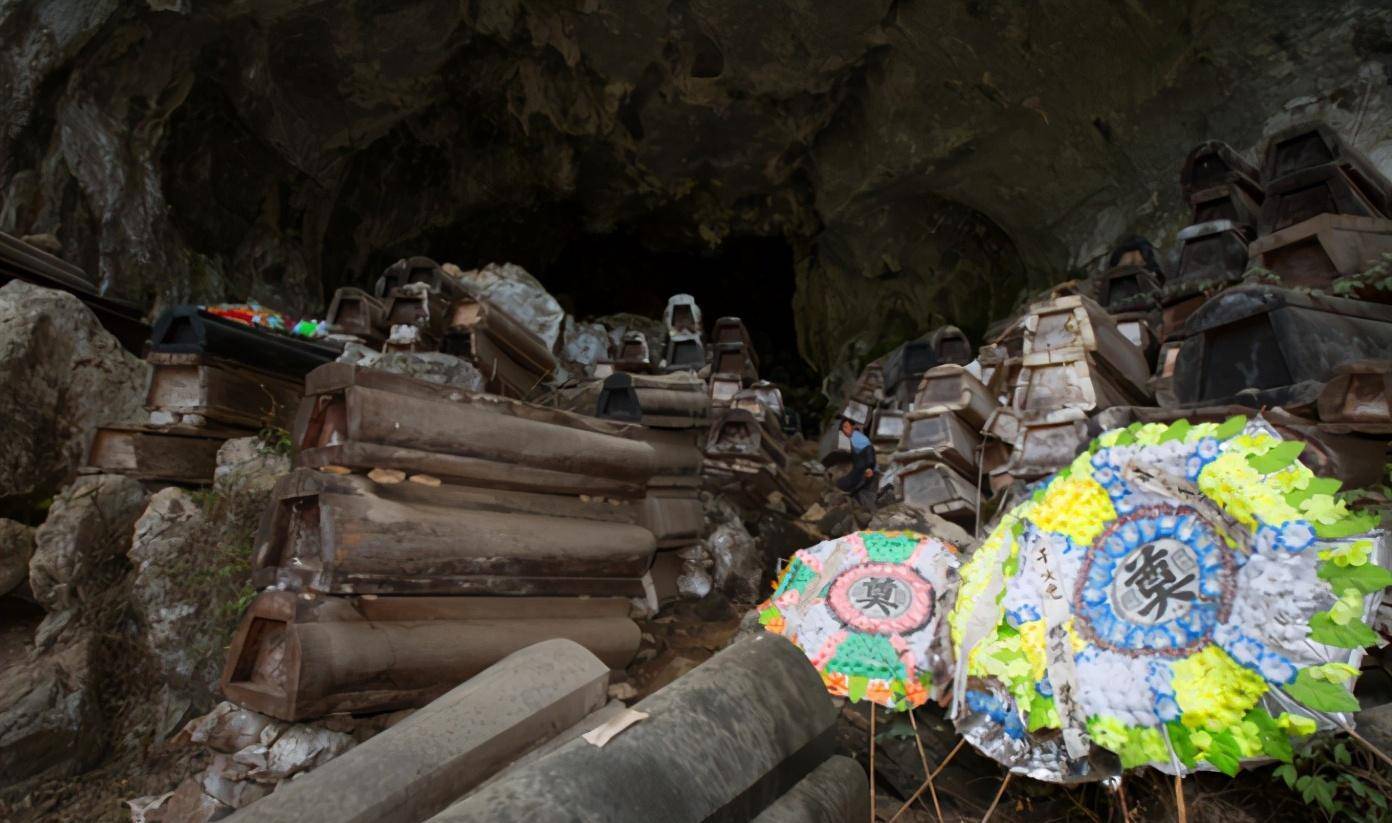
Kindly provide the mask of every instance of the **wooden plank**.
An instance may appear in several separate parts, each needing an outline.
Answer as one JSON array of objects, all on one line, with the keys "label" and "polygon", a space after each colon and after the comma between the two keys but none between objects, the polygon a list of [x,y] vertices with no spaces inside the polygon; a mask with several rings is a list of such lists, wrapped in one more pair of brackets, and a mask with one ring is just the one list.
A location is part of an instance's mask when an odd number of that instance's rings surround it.
[{"label": "wooden plank", "polygon": [[649,494],[641,508],[641,524],[654,534],[658,549],[689,545],[699,540],[704,528],[704,512],[699,496],[666,496]]},{"label": "wooden plank", "polygon": [[290,427],[300,400],[301,388],[298,382],[221,363],[204,362],[192,364],[156,363],[146,401],[146,409],[167,411],[182,415],[195,414],[225,425],[257,429],[269,426]]},{"label": "wooden plank", "polygon": [[[295,607],[296,594],[285,592],[264,592],[248,608],[230,646],[222,681],[222,691],[232,701],[282,720],[296,721],[335,712],[378,712],[423,705],[514,652],[535,643],[558,638],[571,640],[592,651],[608,668],[624,668],[639,647],[639,627],[626,617],[547,617],[401,621],[337,620],[323,614],[305,621]],[[343,615],[346,602],[340,602],[337,615]]]},{"label": "wooden plank", "polygon": [[538,336],[521,324],[509,313],[485,299],[470,296],[457,299],[450,308],[449,326],[453,329],[465,330],[476,336],[485,336],[521,368],[538,376],[538,381],[547,379],[555,372],[558,366],[555,356]]}]

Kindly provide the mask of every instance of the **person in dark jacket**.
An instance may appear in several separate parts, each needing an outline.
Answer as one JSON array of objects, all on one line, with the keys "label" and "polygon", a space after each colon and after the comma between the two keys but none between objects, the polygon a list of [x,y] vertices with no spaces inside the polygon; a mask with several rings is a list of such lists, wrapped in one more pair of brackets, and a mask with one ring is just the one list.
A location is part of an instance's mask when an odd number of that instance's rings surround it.
[{"label": "person in dark jacket", "polygon": [[878,474],[875,450],[869,438],[857,428],[852,420],[844,417],[840,424],[841,433],[851,441],[852,463],[850,470],[836,482],[838,487],[869,512],[874,513],[878,488]]}]

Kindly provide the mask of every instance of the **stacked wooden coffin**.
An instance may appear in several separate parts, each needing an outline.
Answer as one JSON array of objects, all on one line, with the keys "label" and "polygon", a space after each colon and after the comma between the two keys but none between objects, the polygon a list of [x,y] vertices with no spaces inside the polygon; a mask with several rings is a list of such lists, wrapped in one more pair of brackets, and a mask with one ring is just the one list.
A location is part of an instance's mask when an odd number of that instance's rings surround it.
[{"label": "stacked wooden coffin", "polygon": [[980,489],[987,466],[980,433],[986,428],[999,404],[984,385],[965,365],[945,364],[931,368],[922,376],[911,409],[904,413],[902,434],[891,459],[897,471],[898,483],[904,502],[973,529],[980,502]]},{"label": "stacked wooden coffin", "polygon": [[222,687],[229,698],[280,719],[295,720],[332,711],[378,711],[423,703],[514,650],[551,636],[572,638],[618,669],[638,648],[638,631],[628,616],[629,598],[655,599],[650,569],[659,547],[688,545],[698,539],[703,517],[694,492],[699,481],[700,453],[693,445],[642,427],[336,363],[310,373],[293,431],[296,470],[278,483],[256,539],[253,581],[269,589],[251,605],[229,651]]},{"label": "stacked wooden coffin", "polygon": [[85,471],[123,474],[145,481],[198,485],[212,483],[218,450],[227,439],[253,435],[264,429],[289,429],[300,400],[302,381],[309,371],[336,358],[340,352],[332,346],[256,328],[207,313],[194,306],[180,306],[164,314],[154,327],[146,360],[154,367],[145,403],[150,415],[146,425],[105,426],[95,433],[86,458]]}]

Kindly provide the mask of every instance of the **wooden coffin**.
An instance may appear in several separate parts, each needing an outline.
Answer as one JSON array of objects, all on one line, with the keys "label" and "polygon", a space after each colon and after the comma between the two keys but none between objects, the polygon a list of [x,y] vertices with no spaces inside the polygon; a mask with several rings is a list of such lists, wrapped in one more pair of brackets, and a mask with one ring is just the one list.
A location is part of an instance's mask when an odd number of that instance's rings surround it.
[{"label": "wooden coffin", "polygon": [[272,426],[290,429],[301,398],[302,382],[246,368],[235,363],[198,354],[177,354],[153,352],[146,358],[154,367],[146,401],[146,409],[180,415],[196,415],[223,426],[259,429]]},{"label": "wooden coffin", "polygon": [[787,465],[787,457],[783,447],[781,428],[761,421],[746,409],[732,408],[714,421],[708,434],[705,452],[707,456],[714,458],[740,458],[758,461],[766,461],[780,468]]},{"label": "wooden coffin", "polygon": [[632,364],[646,366],[651,364],[651,354],[646,335],[638,331],[630,331],[624,333],[621,338],[616,361],[626,364]]},{"label": "wooden coffin", "polygon": [[1182,405],[1216,405],[1237,402],[1270,406],[1288,406],[1308,387],[1317,388],[1334,375],[1335,368],[1350,361],[1383,358],[1392,348],[1392,307],[1368,302],[1310,294],[1268,286],[1247,285],[1229,289],[1209,300],[1187,320],[1173,370],[1173,382],[1176,400]]},{"label": "wooden coffin", "polygon": [[387,298],[397,289],[410,284],[417,283],[423,284],[430,292],[443,295],[448,299],[466,296],[468,291],[465,285],[447,274],[439,264],[427,257],[417,256],[399,260],[387,268],[375,283],[375,295],[380,298]]},{"label": "wooden coffin", "polygon": [[1253,263],[1274,272],[1285,286],[1327,289],[1341,276],[1359,273],[1379,262],[1383,254],[1392,253],[1392,220],[1325,213],[1257,239],[1248,246]]},{"label": "wooden coffin", "polygon": [[195,306],[178,306],[169,310],[156,322],[150,337],[150,351],[155,353],[198,354],[239,363],[254,370],[300,380],[310,371],[324,364],[334,362],[341,353],[340,349],[289,335],[253,327],[204,312]]},{"label": "wooden coffin", "polygon": [[1262,175],[1259,169],[1222,141],[1205,141],[1191,150],[1182,167],[1180,178],[1182,194],[1192,203],[1195,195],[1201,191],[1223,184],[1238,186],[1259,203],[1263,195]]},{"label": "wooden coffin", "polygon": [[709,389],[709,402],[713,411],[728,408],[736,394],[742,390],[743,384],[742,378],[736,374],[727,374],[713,373],[710,378]]},{"label": "wooden coffin", "polygon": [[979,469],[978,454],[980,439],[977,430],[967,425],[956,414],[949,412],[929,412],[916,410],[907,413],[903,435],[894,458],[895,462],[906,463],[929,459],[946,463],[965,475],[975,476]]},{"label": "wooden coffin", "polygon": [[667,340],[664,359],[664,368],[669,371],[698,371],[706,365],[706,351],[699,332],[690,331],[678,331],[670,334]]},{"label": "wooden coffin", "polygon": [[404,349],[414,351],[433,351],[438,350],[448,328],[450,301],[440,293],[407,287],[401,287],[392,291],[386,301],[386,322],[389,328],[399,326],[409,326],[417,329],[417,340]]},{"label": "wooden coffin", "polygon": [[[403,461],[414,459],[418,453],[476,459],[553,473],[588,476],[629,483],[643,483],[655,475],[696,475],[700,470],[700,455],[696,448],[657,438],[639,426],[603,420],[513,400],[477,394],[385,372],[334,363],[307,377],[305,398],[292,435],[303,465],[310,465],[307,451],[347,443],[375,444],[401,451]],[[429,469],[401,464],[384,467],[431,473]]]},{"label": "wooden coffin", "polygon": [[742,342],[714,343],[712,354],[712,372],[717,373],[739,375],[746,386],[758,380],[757,366],[752,356],[752,349]]},{"label": "wooden coffin", "polygon": [[518,363],[491,337],[485,334],[476,334],[464,329],[448,330],[440,344],[440,351],[470,361],[479,371],[483,377],[486,390],[493,394],[515,399],[527,399],[537,393],[545,379],[540,373],[532,371]]},{"label": "wooden coffin", "polygon": [[1160,278],[1153,272],[1141,266],[1128,265],[1111,268],[1098,277],[1094,285],[1098,303],[1111,313],[1149,310],[1157,305],[1162,284]]},{"label": "wooden coffin", "polygon": [[1318,401],[1319,418],[1322,422],[1385,425],[1392,424],[1392,403],[1388,402],[1392,394],[1392,360],[1364,360],[1341,364],[1335,368],[1333,376],[1320,393]]},{"label": "wooden coffin", "polygon": [[973,358],[974,350],[968,337],[958,328],[954,326],[943,326],[933,331],[929,336],[929,340],[932,345],[939,364],[950,364],[967,365]]},{"label": "wooden coffin", "polygon": [[1385,216],[1392,217],[1392,183],[1363,153],[1347,143],[1333,128],[1322,122],[1310,122],[1292,126],[1274,135],[1269,139],[1263,159],[1262,176],[1269,194],[1286,189],[1287,181],[1303,172],[1331,167],[1339,170],[1367,200]]},{"label": "wooden coffin", "polygon": [[200,428],[133,426],[106,426],[96,430],[88,450],[83,471],[126,475],[138,480],[190,485],[207,485],[212,483],[217,463],[217,452],[228,438],[246,436],[246,431],[223,430]]},{"label": "wooden coffin", "polygon": [[458,298],[451,306],[448,325],[451,334],[466,333],[485,336],[512,361],[534,376],[532,383],[545,381],[554,374],[558,366],[555,356],[541,338],[520,323],[510,314],[488,301],[471,297]]},{"label": "wooden coffin", "polygon": [[957,414],[966,424],[978,429],[983,426],[997,404],[986,387],[963,366],[944,364],[931,369],[924,374],[917,391],[913,406],[915,411],[930,413],[952,412]]},{"label": "wooden coffin", "polygon": [[1017,438],[1005,471],[1014,478],[1030,480],[1050,474],[1070,464],[1090,440],[1086,413],[1077,409],[1059,409],[1043,415],[1021,421]]},{"label": "wooden coffin", "polygon": [[962,525],[974,523],[979,503],[979,494],[974,479],[969,480],[947,464],[923,461],[903,466],[899,475],[904,502],[919,509],[933,513]]},{"label": "wooden coffin", "polygon": [[1117,330],[1140,349],[1145,360],[1148,370],[1153,373],[1157,351],[1160,343],[1157,333],[1159,316],[1156,312],[1128,312],[1113,315]]},{"label": "wooden coffin", "polygon": [[1229,220],[1218,221],[1188,226],[1178,233],[1177,238],[1182,244],[1178,273],[1168,281],[1164,291],[1169,302],[1184,294],[1190,294],[1241,280],[1248,267],[1248,245],[1251,239],[1250,230]]},{"label": "wooden coffin", "polygon": [[688,294],[677,294],[670,297],[664,311],[664,323],[669,333],[686,332],[695,333],[699,335],[703,328],[702,315],[699,307],[694,298]]},{"label": "wooden coffin", "polygon": [[1222,184],[1190,194],[1188,200],[1192,207],[1192,224],[1199,224],[1222,220],[1229,221],[1250,233],[1255,231],[1260,219],[1260,207],[1258,201],[1252,197],[1248,190],[1236,184]]},{"label": "wooden coffin", "polygon": [[373,713],[422,706],[515,651],[539,642],[559,638],[578,642],[611,668],[624,668],[638,648],[641,632],[628,617],[629,603],[621,598],[501,598],[485,597],[337,598],[267,590],[253,599],[231,641],[220,686],[229,701],[290,723],[338,712]]},{"label": "wooden coffin", "polygon": [[1113,405],[1132,405],[1147,402],[1150,398],[1148,387],[1135,385],[1111,371],[1106,362],[1098,359],[1084,349],[1075,348],[1025,355],[1011,405],[1022,412],[1041,413],[1064,408],[1072,408],[1088,411],[1098,410]]},{"label": "wooden coffin", "polygon": [[1084,296],[1069,296],[1032,306],[1023,323],[1023,354],[1027,359],[1032,355],[1080,348],[1108,364],[1112,370],[1136,386],[1143,387],[1150,376],[1150,369],[1140,348],[1118,330],[1114,321],[1099,304]]},{"label": "wooden coffin", "polygon": [[758,365],[758,356],[748,331],[741,318],[728,316],[717,319],[712,333],[712,343],[717,346],[738,344],[742,346],[745,353],[752,363],[753,369],[757,371]]},{"label": "wooden coffin", "polygon": [[678,548],[698,542],[702,536],[705,521],[704,510],[697,490],[651,489],[638,508],[638,522],[653,534],[658,549]]},{"label": "wooden coffin", "polygon": [[1371,192],[1357,185],[1348,175],[1345,169],[1333,164],[1327,164],[1294,172],[1268,186],[1268,196],[1262,207],[1259,229],[1261,235],[1271,234],[1322,214],[1336,214],[1375,218],[1392,218],[1392,207],[1385,192]]},{"label": "wooden coffin", "polygon": [[348,287],[336,289],[325,319],[331,333],[356,336],[376,346],[384,342],[389,332],[387,320],[387,307],[385,301],[359,289]]},{"label": "wooden coffin", "polygon": [[905,412],[881,407],[875,411],[873,424],[870,428],[870,439],[886,456],[895,449],[903,436],[905,427]]},{"label": "wooden coffin", "polygon": [[290,589],[328,593],[433,594],[485,593],[517,595],[546,594],[634,596],[655,550],[654,534],[636,523],[640,513],[631,506],[602,499],[476,489],[450,485],[436,487],[410,482],[380,485],[360,475],[335,475],[300,469],[281,479],[263,516],[253,555],[253,579],[259,587],[279,584]]}]

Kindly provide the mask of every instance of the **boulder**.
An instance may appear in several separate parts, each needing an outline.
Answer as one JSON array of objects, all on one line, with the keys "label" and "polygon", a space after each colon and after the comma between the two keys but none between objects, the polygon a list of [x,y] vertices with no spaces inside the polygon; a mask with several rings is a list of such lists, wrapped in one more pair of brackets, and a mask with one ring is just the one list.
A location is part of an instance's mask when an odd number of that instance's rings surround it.
[{"label": "boulder", "polygon": [[484,392],[485,382],[481,374],[473,364],[456,356],[439,352],[379,352],[351,342],[337,361],[413,377],[427,382],[457,387],[467,391]]},{"label": "boulder", "polygon": [[453,264],[445,264],[442,268],[448,273],[470,286],[473,291],[507,313],[542,340],[548,349],[554,351],[561,336],[565,315],[564,309],[539,281],[519,265],[511,263],[490,263],[479,269],[463,271]]},{"label": "boulder", "polygon": [[135,523],[129,557],[136,570],[131,584],[130,601],[141,629],[140,639],[158,662],[167,682],[180,685],[193,677],[198,664],[195,645],[190,642],[190,626],[198,613],[200,603],[191,599],[188,584],[192,567],[185,553],[198,550],[194,536],[206,527],[206,516],[187,490],[170,486],[151,496],[148,506]]},{"label": "boulder", "polygon": [[574,374],[570,376],[588,377],[593,375],[595,365],[610,356],[610,340],[607,331],[603,325],[596,322],[586,323],[576,321],[574,317],[565,315],[564,334],[561,356],[566,368]]},{"label": "boulder", "polygon": [[0,288],[0,386],[0,430],[6,433],[6,446],[0,453],[0,510],[23,511],[51,495],[74,477],[92,433],[99,425],[145,419],[144,403],[152,367],[128,352],[101,325],[93,313],[76,296],[14,280]]},{"label": "boulder", "polygon": [[700,544],[710,560],[709,573],[715,587],[733,599],[742,602],[752,602],[760,597],[772,570],[765,561],[757,542],[743,524],[738,508],[724,498],[717,495],[703,495],[703,507],[707,515],[707,535]]},{"label": "boulder", "polygon": [[95,665],[101,651],[95,637],[89,635],[69,642],[47,654],[0,671],[0,789],[30,778],[67,776],[78,773],[94,765],[106,747],[106,727],[97,699],[97,675]]},{"label": "boulder", "polygon": [[902,502],[898,502],[878,509],[870,521],[869,528],[876,530],[910,530],[936,537],[956,547],[963,552],[970,552],[976,543],[972,535],[959,526],[931,513]]},{"label": "boulder", "polygon": [[19,586],[27,577],[29,563],[34,551],[34,529],[14,521],[0,518],[0,596],[7,594]]},{"label": "boulder", "polygon": [[112,562],[125,555],[130,545],[133,525],[144,509],[147,497],[145,490],[138,481],[119,475],[84,476],[63,489],[53,502],[46,520],[38,529],[35,536],[36,547],[29,564],[30,584],[36,599],[52,613],[74,608],[112,581],[119,565]]},{"label": "boulder", "polygon": [[279,452],[267,445],[260,437],[228,439],[220,448],[217,454],[217,467],[214,474],[214,489],[223,495],[247,494],[268,495],[279,478],[290,471],[291,461],[288,454]]},{"label": "boulder", "polygon": [[215,752],[226,754],[233,754],[246,748],[260,744],[263,732],[268,728],[272,729],[273,738],[285,728],[285,724],[267,716],[238,706],[228,701],[222,701],[208,714],[190,721],[181,732],[179,739],[206,746]]}]

